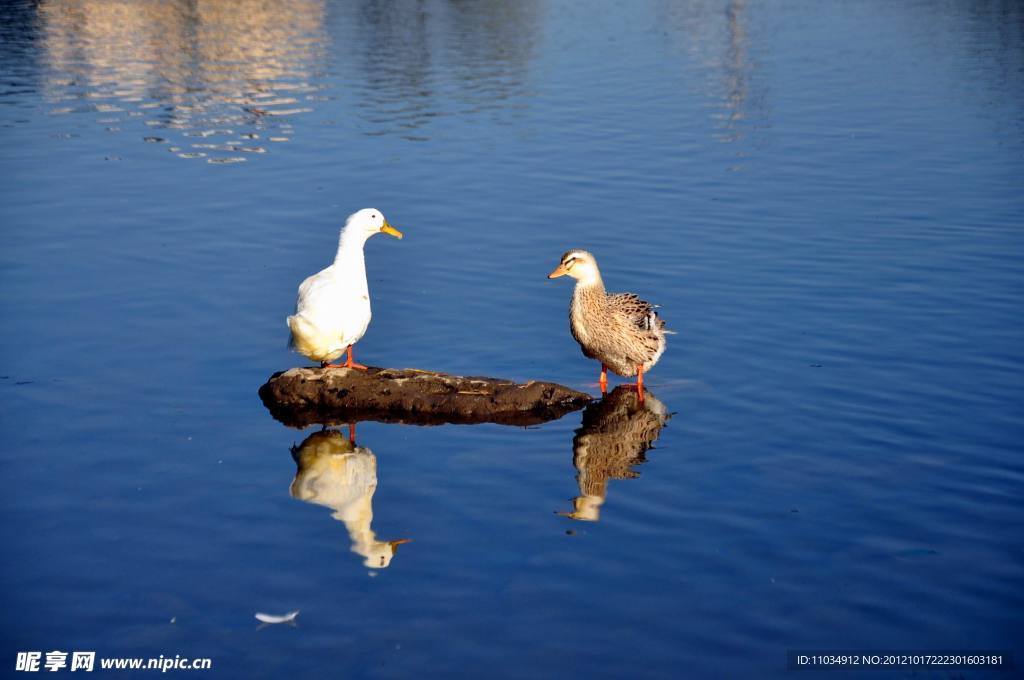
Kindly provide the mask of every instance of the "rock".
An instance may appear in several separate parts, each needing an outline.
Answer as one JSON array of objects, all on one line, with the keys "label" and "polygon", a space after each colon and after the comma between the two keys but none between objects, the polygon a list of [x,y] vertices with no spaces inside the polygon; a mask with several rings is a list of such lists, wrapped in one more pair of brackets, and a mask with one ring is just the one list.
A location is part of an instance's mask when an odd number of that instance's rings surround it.
[{"label": "rock", "polygon": [[464,377],[414,369],[370,368],[366,370],[339,368],[295,368],[274,374],[259,390],[260,397],[275,419],[289,426],[304,427],[313,424],[333,425],[366,420],[423,425],[493,423],[522,426],[537,424],[559,418],[588,404],[593,399],[588,395],[554,383],[534,381],[518,384],[508,380],[480,377]]}]

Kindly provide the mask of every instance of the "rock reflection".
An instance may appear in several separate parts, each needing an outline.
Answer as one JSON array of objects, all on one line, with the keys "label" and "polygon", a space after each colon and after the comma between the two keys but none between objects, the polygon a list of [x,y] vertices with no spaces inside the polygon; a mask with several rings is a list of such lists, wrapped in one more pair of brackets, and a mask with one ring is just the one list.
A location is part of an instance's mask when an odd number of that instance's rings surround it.
[{"label": "rock reflection", "polygon": [[267,149],[254,139],[286,140],[291,127],[282,121],[289,115],[311,111],[309,94],[319,89],[312,82],[325,40],[323,25],[325,10],[323,0],[156,0],[144,3],[133,0],[42,0],[38,9],[47,70],[43,88],[50,101],[59,103],[50,114],[97,113],[108,131],[119,131],[126,122],[144,123],[146,129],[181,130],[185,137],[174,150],[182,157],[243,160]]},{"label": "rock reflection", "polygon": [[370,449],[357,445],[338,430],[325,429],[310,435],[299,445],[292,448],[292,455],[297,465],[297,471],[290,487],[290,495],[295,498],[335,510],[331,517],[345,524],[351,543],[351,551],[364,558],[364,565],[376,569],[388,568],[400,544],[407,543],[408,539],[380,541],[371,527],[373,516],[372,499],[377,487],[376,458]]},{"label": "rock reflection", "polygon": [[636,391],[628,386],[620,386],[600,400],[585,408],[581,424],[573,440],[574,459],[580,495],[573,500],[573,511],[558,513],[564,516],[583,521],[598,521],[601,507],[605,502],[609,480],[637,478],[639,474],[633,467],[646,461],[645,452],[652,447],[670,416],[665,406],[648,391],[641,403]]}]

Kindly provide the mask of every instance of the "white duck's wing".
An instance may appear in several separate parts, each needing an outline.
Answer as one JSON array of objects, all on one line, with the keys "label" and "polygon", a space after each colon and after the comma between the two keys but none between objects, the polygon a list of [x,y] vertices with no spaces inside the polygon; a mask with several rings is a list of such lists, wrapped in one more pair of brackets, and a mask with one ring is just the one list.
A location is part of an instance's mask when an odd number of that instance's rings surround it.
[{"label": "white duck's wing", "polygon": [[313,318],[330,311],[350,292],[347,288],[352,288],[351,284],[347,285],[344,277],[339,277],[330,267],[306,278],[299,287],[295,312]]},{"label": "white duck's wing", "polygon": [[335,264],[308,278],[300,285],[296,311],[312,317],[324,312],[336,315],[339,309],[350,311],[358,311],[369,308],[369,298],[365,270],[351,271]]},{"label": "white duck's wing", "polygon": [[330,360],[363,336],[371,319],[371,309],[364,276],[346,276],[344,272],[335,271],[337,267],[330,267],[304,280],[299,289],[295,314],[287,319],[288,325],[292,332],[292,345],[299,351],[309,357],[320,360]]}]

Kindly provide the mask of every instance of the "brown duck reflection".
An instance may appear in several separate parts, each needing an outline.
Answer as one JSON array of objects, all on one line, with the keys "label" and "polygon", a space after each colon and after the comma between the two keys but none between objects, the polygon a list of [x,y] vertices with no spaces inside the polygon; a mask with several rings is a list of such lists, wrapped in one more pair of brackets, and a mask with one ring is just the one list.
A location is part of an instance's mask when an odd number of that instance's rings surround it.
[{"label": "brown duck reflection", "polygon": [[573,440],[574,459],[580,495],[573,500],[573,511],[558,513],[564,516],[583,521],[598,521],[601,507],[606,500],[608,480],[637,478],[639,474],[633,467],[646,461],[645,452],[652,447],[670,416],[665,406],[648,391],[641,402],[635,389],[630,386],[620,386],[600,400],[590,405],[583,411],[582,424]]},{"label": "brown duck reflection", "polygon": [[353,436],[347,437],[337,430],[325,429],[312,434],[297,446],[292,447],[292,455],[297,465],[296,475],[290,486],[290,496],[301,500],[333,509],[332,517],[345,524],[352,545],[350,550],[364,558],[364,565],[376,569],[389,567],[399,545],[410,541],[406,539],[385,541],[379,540],[371,527],[373,517],[372,498],[377,487],[376,458],[370,449],[355,444]]}]

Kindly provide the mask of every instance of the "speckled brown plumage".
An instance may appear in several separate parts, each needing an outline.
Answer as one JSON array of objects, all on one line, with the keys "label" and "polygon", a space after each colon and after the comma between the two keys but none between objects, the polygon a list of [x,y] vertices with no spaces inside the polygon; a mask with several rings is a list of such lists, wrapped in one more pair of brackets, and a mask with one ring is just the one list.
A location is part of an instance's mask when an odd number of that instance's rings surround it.
[{"label": "speckled brown plumage", "polygon": [[602,283],[599,279],[596,283],[577,282],[570,307],[570,328],[573,336],[580,344],[585,356],[600,361],[617,374],[624,376],[635,376],[639,365],[646,372],[658,361],[666,346],[664,321],[659,319],[654,306],[631,293],[607,294]]}]

